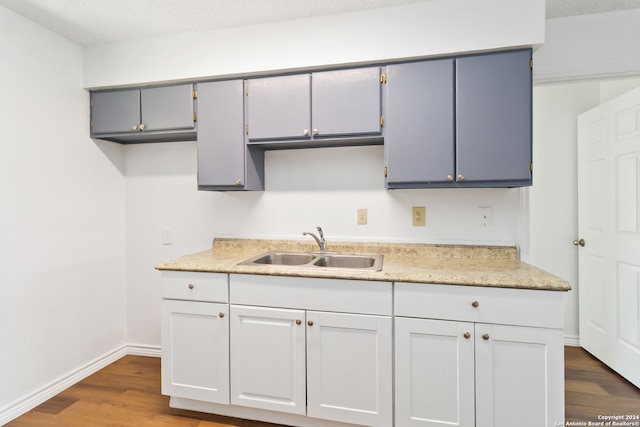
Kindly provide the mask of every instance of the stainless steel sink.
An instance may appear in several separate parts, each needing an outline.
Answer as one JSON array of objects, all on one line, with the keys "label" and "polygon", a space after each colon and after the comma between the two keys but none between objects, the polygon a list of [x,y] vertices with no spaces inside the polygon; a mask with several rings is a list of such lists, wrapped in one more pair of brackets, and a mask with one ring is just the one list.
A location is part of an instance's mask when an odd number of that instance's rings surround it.
[{"label": "stainless steel sink", "polygon": [[256,259],[252,259],[251,263],[256,264],[281,265],[300,265],[307,264],[317,257],[311,254],[301,253],[268,253],[260,256]]},{"label": "stainless steel sink", "polygon": [[324,255],[314,261],[314,265],[320,267],[350,268],[363,269],[367,269],[373,267],[377,259],[372,256],[350,255]]},{"label": "stainless steel sink", "polygon": [[379,254],[356,254],[324,253],[274,252],[268,252],[251,258],[240,263],[240,265],[267,265],[285,267],[299,267],[319,269],[325,268],[371,270],[378,271],[382,270],[383,255]]}]

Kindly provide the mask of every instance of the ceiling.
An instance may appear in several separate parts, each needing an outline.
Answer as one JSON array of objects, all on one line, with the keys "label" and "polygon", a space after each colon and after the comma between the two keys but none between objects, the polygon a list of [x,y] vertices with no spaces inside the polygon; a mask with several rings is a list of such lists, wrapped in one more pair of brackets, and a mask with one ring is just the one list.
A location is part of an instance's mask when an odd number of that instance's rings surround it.
[{"label": "ceiling", "polygon": [[[432,0],[0,0],[1,5],[82,45],[119,41],[264,23],[377,8],[403,5]],[[546,19],[570,16],[640,8],[640,0],[546,0]]]}]

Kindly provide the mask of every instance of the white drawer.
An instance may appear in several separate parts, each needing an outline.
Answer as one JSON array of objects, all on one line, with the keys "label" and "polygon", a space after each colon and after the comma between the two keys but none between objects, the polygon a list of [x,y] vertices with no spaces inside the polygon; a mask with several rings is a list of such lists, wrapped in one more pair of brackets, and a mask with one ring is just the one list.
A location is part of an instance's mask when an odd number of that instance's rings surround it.
[{"label": "white drawer", "polygon": [[394,315],[399,316],[502,324],[556,328],[564,328],[564,303],[563,292],[538,290],[469,286],[405,283],[395,283]]},{"label": "white drawer", "polygon": [[337,312],[382,315],[390,316],[392,312],[392,286],[391,282],[298,277],[291,277],[259,275],[230,274],[230,303],[237,304]]},{"label": "white drawer", "polygon": [[215,302],[220,302],[224,303],[228,302],[228,275],[225,273],[210,273],[196,272],[174,271],[161,271],[162,298],[168,299]]}]

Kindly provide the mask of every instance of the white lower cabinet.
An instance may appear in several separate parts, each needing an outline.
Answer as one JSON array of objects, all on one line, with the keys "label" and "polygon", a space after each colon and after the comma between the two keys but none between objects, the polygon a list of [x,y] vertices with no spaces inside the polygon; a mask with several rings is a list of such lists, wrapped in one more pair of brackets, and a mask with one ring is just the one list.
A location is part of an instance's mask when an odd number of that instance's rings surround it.
[{"label": "white lower cabinet", "polygon": [[392,421],[392,330],[390,317],[231,305],[231,404],[309,416],[315,418],[371,426],[390,426]]},{"label": "white lower cabinet", "polygon": [[231,305],[231,404],[303,415],[306,411],[305,374],[305,311]]},{"label": "white lower cabinet", "polygon": [[228,304],[173,300],[164,299],[162,305],[162,394],[218,403],[229,403],[229,339]]},{"label": "white lower cabinet", "polygon": [[[395,427],[430,427],[441,426],[480,427],[506,427],[517,426],[534,427],[564,425],[564,372],[562,319],[557,315],[562,313],[563,293],[555,292],[415,284],[396,284],[395,319]],[[538,316],[530,316],[525,309],[518,314],[517,306],[527,305],[530,313],[537,312]],[[442,315],[447,320],[422,318],[434,313]],[[447,301],[446,309],[437,307]]]},{"label": "white lower cabinet", "polygon": [[161,383],[162,393],[174,397],[225,404],[229,404],[229,329],[228,278],[226,274],[167,271],[162,273],[161,334],[162,348]]}]

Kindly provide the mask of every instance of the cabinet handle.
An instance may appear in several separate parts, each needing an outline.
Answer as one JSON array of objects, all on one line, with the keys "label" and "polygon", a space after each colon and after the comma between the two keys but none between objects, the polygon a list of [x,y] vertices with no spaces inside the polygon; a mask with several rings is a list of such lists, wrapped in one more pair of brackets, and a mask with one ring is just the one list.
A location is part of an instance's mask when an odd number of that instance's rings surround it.
[{"label": "cabinet handle", "polygon": [[302,323],[300,319],[296,319],[295,321],[296,325],[300,325]]},{"label": "cabinet handle", "polygon": [[447,177],[446,177],[448,182],[452,182],[454,178],[453,177],[452,175],[447,175]]},{"label": "cabinet handle", "polygon": [[132,128],[132,130],[136,131],[138,128],[138,126],[137,125],[133,125]]},{"label": "cabinet handle", "polygon": [[457,177],[457,181],[464,181],[465,178],[464,177],[462,174],[458,174]]},{"label": "cabinet handle", "polygon": [[489,334],[486,333],[482,335],[483,340],[489,340],[490,337]]},{"label": "cabinet handle", "polygon": [[224,318],[225,314],[224,312],[221,312],[217,315],[221,318]]},{"label": "cabinet handle", "polygon": [[236,185],[242,185],[242,181],[241,179],[237,179],[236,181]]},{"label": "cabinet handle", "polygon": [[190,289],[194,289],[194,285],[192,284],[188,284],[188,288]]},{"label": "cabinet handle", "polygon": [[313,136],[318,135],[318,131],[317,129],[313,129],[312,132],[312,134],[315,135]]},{"label": "cabinet handle", "polygon": [[309,134],[309,133],[308,129],[304,129],[303,131],[303,135],[306,136],[310,135]]},{"label": "cabinet handle", "polygon": [[471,336],[472,335],[468,332],[465,332],[463,336],[464,336],[465,339],[469,339]]},{"label": "cabinet handle", "polygon": [[310,320],[307,322],[308,326],[313,326],[313,321]]},{"label": "cabinet handle", "polygon": [[479,303],[478,301],[474,301],[471,303],[472,307],[476,308],[479,307]]},{"label": "cabinet handle", "polygon": [[145,125],[144,124],[140,124],[139,128],[141,131],[145,129]]}]

